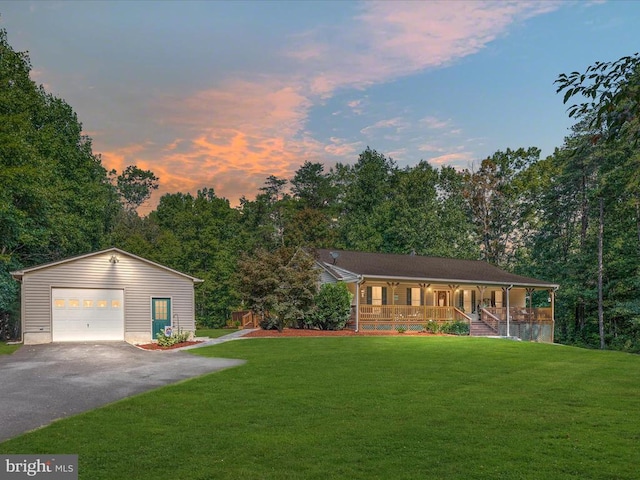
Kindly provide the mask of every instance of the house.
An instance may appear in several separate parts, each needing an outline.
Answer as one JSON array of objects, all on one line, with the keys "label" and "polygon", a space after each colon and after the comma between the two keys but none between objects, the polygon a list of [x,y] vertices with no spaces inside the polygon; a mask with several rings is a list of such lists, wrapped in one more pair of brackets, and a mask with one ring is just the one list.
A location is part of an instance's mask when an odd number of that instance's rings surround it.
[{"label": "house", "polygon": [[[357,331],[391,330],[399,328],[406,330],[422,330],[427,322],[446,322],[461,321],[469,324],[471,335],[491,335],[514,336],[530,340],[553,342],[555,292],[559,285],[510,273],[483,261],[409,255],[388,254],[321,249],[315,251],[317,263],[321,269],[321,283],[344,281],[352,294],[352,324]],[[531,307],[534,291],[545,291],[546,306]]]},{"label": "house", "polygon": [[12,277],[21,282],[21,323],[24,344],[75,341],[125,341],[133,344],[148,343],[155,339],[157,333],[170,326],[175,330],[195,332],[194,286],[201,280],[116,248],[104,250],[12,272]]}]

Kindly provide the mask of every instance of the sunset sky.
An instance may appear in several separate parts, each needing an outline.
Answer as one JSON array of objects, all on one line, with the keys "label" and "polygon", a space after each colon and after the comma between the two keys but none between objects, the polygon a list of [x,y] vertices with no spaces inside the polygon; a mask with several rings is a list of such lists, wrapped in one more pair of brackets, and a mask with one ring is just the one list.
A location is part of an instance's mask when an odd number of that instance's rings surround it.
[{"label": "sunset sky", "polygon": [[121,170],[132,164],[154,171],[162,184],[146,209],[153,208],[162,194],[212,187],[235,206],[242,195],[252,200],[268,175],[289,178],[307,160],[326,164],[354,163],[367,145],[393,158],[402,168],[427,159],[433,166],[450,165],[463,169],[501,149],[538,146],[546,157],[561,145],[572,123],[553,84],[559,73],[583,69],[594,62],[611,60],[640,51],[640,1],[449,2],[421,1],[350,2],[346,1],[175,2],[129,1],[72,2],[56,1],[0,1],[0,27],[7,30],[9,42],[17,50],[30,52],[33,80],[72,105],[106,167]]}]

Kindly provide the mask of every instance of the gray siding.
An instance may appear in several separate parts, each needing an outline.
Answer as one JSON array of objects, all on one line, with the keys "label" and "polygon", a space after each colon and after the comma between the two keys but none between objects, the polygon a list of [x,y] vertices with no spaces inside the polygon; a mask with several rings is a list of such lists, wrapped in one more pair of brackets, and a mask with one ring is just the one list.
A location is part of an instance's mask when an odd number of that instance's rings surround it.
[{"label": "gray siding", "polygon": [[172,299],[172,318],[176,313],[179,317],[180,327],[185,330],[195,330],[194,307],[194,288],[192,279],[118,252],[119,262],[114,264],[109,262],[112,252],[108,251],[101,254],[82,258],[25,273],[22,283],[24,333],[46,333],[51,331],[51,288],[107,288],[124,290],[125,332],[149,333],[151,339],[151,297],[167,297]]}]

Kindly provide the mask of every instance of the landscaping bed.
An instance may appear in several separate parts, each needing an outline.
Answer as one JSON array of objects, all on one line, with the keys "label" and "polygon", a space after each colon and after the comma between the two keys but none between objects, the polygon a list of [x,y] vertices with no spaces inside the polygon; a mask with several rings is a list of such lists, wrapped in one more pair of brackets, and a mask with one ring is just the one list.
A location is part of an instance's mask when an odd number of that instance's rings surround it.
[{"label": "landscaping bed", "polygon": [[182,342],[174,344],[170,346],[161,346],[156,343],[143,344],[137,345],[137,347],[148,350],[170,350],[198,344],[203,343],[202,341],[185,341],[187,342]]},{"label": "landscaping bed", "polygon": [[287,337],[331,337],[354,336],[438,336],[443,334],[434,334],[426,332],[405,332],[401,333],[395,330],[383,331],[366,331],[356,332],[348,329],[335,331],[308,329],[295,329],[287,328],[280,332],[277,330],[266,330],[260,329],[249,333],[243,336],[243,338],[259,338],[270,337],[274,338]]}]

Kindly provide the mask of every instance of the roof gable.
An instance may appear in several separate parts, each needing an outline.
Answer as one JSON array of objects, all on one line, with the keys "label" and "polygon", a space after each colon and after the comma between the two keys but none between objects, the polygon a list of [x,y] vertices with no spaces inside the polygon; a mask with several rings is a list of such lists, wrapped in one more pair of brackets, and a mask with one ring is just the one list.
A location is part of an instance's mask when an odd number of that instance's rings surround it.
[{"label": "roof gable", "polygon": [[183,273],[160,264],[117,248],[113,247],[107,249],[67,258],[62,260],[39,265],[17,271],[11,272],[12,277],[17,280],[21,280],[24,275],[32,272],[49,268],[64,264],[69,263],[87,258],[110,253],[126,256],[172,273],[185,278],[189,279],[195,283],[202,283],[203,280]]},{"label": "roof gable", "polygon": [[488,284],[510,286],[557,288],[558,285],[546,281],[514,274],[505,271],[484,261],[423,256],[317,249],[317,259],[337,280],[347,280],[346,276],[357,276],[373,278],[405,279],[409,280],[454,283]]}]

